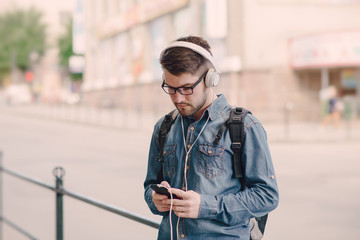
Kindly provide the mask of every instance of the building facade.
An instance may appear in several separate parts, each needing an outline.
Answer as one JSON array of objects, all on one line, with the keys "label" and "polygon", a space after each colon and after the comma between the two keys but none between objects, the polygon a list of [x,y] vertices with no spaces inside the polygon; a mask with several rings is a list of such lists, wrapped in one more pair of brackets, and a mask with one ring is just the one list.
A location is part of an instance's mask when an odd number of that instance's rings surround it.
[{"label": "building facade", "polygon": [[[216,91],[226,95],[230,103],[246,107],[265,121],[282,121],[290,112],[294,119],[319,121],[322,115],[320,92],[332,84],[337,87],[340,96],[351,102],[352,116],[355,117],[359,110],[360,87],[360,45],[359,41],[360,23],[360,1],[356,0],[339,1],[329,0],[172,0],[83,0],[84,12],[84,52],[86,57],[85,76],[82,88],[84,102],[99,107],[117,107],[122,109],[163,114],[171,109],[172,105],[167,96],[160,89],[162,72],[159,62],[160,51],[169,43],[179,37],[190,35],[200,35],[209,41],[222,75],[220,84]],[[343,55],[337,53],[342,50]]]}]

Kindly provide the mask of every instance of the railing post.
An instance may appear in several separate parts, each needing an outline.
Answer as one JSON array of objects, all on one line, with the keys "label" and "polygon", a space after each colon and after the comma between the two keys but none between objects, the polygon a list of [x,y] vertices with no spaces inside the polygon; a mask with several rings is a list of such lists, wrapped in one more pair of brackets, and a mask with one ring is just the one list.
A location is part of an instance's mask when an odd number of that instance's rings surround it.
[{"label": "railing post", "polygon": [[56,240],[63,240],[63,191],[62,193],[63,187],[63,179],[62,179],[65,174],[65,170],[61,167],[56,167],[53,171],[53,175],[55,176],[56,180],[56,229]]},{"label": "railing post", "polygon": [[0,151],[0,240],[4,239],[3,238],[3,180],[2,175],[3,177],[2,170],[2,166],[3,168],[2,161],[2,151]]}]

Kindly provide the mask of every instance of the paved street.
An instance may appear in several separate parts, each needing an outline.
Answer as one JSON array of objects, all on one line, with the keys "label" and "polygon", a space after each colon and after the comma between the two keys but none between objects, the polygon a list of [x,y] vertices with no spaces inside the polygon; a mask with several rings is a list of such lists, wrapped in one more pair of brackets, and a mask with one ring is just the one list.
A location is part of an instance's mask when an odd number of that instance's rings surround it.
[{"label": "paved street", "polygon": [[[51,173],[55,166],[61,166],[65,168],[64,185],[67,189],[119,207],[143,215],[156,219],[147,209],[143,200],[143,190],[142,183],[145,175],[146,158],[150,132],[126,131],[115,130],[77,124],[32,118],[15,115],[5,115],[0,112],[0,147],[4,154],[4,163],[6,167],[36,178],[50,184],[54,184],[54,178]],[[4,211],[6,217],[22,226],[41,240],[54,239],[55,233],[55,202],[54,193],[8,175],[4,175]],[[108,239],[155,239],[156,230],[113,214],[65,197],[64,212],[64,229],[65,239],[85,239],[89,240]],[[5,227],[5,239],[9,240],[26,239],[16,235],[8,235],[14,233]]]},{"label": "paved street", "polygon": [[[108,127],[103,124],[87,124],[76,121],[57,120],[53,118],[0,108],[0,148],[4,153],[3,164],[8,168],[36,178],[49,184],[54,184],[52,171],[55,166],[61,166],[65,168],[64,184],[67,189],[156,220],[160,219],[150,213],[143,199],[143,190],[142,183],[145,177],[148,146],[152,128],[143,124],[140,130],[135,130],[136,126],[124,128],[113,126]],[[354,124],[350,133],[345,128],[334,130],[329,127],[319,129],[311,125],[301,124],[291,126],[287,134],[290,141],[285,141],[283,127],[269,124],[264,124],[268,132],[273,159],[276,169],[280,192],[280,204],[278,209],[270,215],[265,240],[285,240],[324,239],[328,240],[349,239],[357,239],[360,233],[360,224],[358,217],[360,210],[360,150],[359,126]],[[55,193],[7,175],[3,175],[3,206],[5,216],[18,224],[40,239],[55,239]],[[65,202],[64,219],[65,239],[109,240],[128,239],[156,239],[156,230],[94,207],[66,197]],[[4,225],[5,240],[27,239]]]}]

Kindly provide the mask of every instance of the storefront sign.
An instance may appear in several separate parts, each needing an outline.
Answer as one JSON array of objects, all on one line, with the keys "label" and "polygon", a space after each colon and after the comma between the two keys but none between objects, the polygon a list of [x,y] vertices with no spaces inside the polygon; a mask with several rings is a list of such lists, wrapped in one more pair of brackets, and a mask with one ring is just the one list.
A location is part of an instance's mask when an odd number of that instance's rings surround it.
[{"label": "storefront sign", "polygon": [[312,68],[333,67],[350,66],[348,67],[360,66],[360,31],[350,31],[348,32],[339,32],[314,35],[291,39],[289,43],[289,58],[290,64],[294,69],[303,68]]},{"label": "storefront sign", "polygon": [[360,0],[258,0],[259,2],[269,4],[318,4],[329,5],[333,4],[333,5],[337,4],[338,5],[343,4],[341,5],[348,4],[356,4],[360,3]]},{"label": "storefront sign", "polygon": [[353,69],[346,69],[341,72],[341,85],[343,88],[350,89],[356,89],[360,78],[359,70]]}]

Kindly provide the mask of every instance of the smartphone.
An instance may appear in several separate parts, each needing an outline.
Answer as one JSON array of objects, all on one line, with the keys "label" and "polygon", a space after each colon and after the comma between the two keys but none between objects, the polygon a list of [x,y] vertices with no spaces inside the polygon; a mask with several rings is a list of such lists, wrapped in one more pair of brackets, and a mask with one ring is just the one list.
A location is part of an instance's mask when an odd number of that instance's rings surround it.
[{"label": "smartphone", "polygon": [[[170,193],[169,193],[167,188],[165,186],[158,184],[151,184],[150,186],[156,193],[168,196],[168,198],[171,198]],[[176,199],[181,199],[181,198],[174,194],[173,193],[173,198]]]}]

